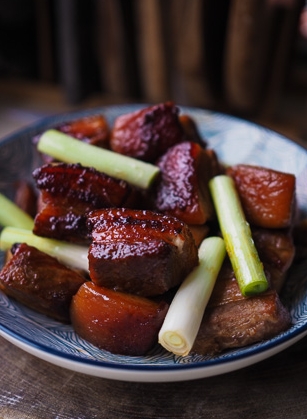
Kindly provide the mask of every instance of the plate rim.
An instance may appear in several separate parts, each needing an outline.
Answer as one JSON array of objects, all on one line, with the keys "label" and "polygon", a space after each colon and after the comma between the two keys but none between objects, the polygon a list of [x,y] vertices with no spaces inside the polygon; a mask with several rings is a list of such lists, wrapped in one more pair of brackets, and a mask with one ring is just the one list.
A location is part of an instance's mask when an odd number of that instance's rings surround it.
[{"label": "plate rim", "polygon": [[266,341],[257,348],[248,348],[246,352],[238,355],[233,359],[224,358],[215,360],[203,361],[198,363],[188,364],[168,364],[164,365],[122,364],[109,363],[105,361],[96,361],[88,359],[74,359],[73,355],[61,353],[51,349],[44,350],[44,345],[40,345],[25,338],[12,331],[6,331],[0,324],[0,336],[26,352],[38,358],[57,366],[76,372],[101,378],[132,382],[173,382],[186,381],[205,378],[220,375],[239,370],[265,360],[279,353],[293,345],[302,339],[307,335],[307,326],[301,331],[292,335],[290,339],[286,337],[282,337],[274,342]]}]

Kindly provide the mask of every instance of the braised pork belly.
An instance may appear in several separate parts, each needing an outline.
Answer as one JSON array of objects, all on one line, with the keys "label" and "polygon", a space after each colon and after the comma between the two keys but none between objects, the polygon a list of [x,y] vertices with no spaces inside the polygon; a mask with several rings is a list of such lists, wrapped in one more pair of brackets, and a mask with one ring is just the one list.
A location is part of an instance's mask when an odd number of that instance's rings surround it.
[{"label": "braised pork belly", "polygon": [[161,170],[161,175],[156,183],[154,191],[153,205],[155,209],[163,213],[177,217],[189,225],[201,225],[214,218],[214,210],[208,186],[209,180],[214,176],[220,173],[220,168],[215,153],[211,150],[203,149],[199,144],[192,142],[183,142],[172,147],[158,160],[157,164]]},{"label": "braised pork belly", "polygon": [[23,243],[15,247],[12,256],[0,272],[0,288],[4,293],[30,308],[57,320],[64,322],[70,322],[70,306],[72,297],[86,280],[80,273],[65,266],[56,259],[39,250],[32,246]]},{"label": "braised pork belly", "polygon": [[167,102],[145,108],[126,114],[120,116],[116,119],[111,133],[110,142],[111,149],[116,152],[145,161],[154,163],[159,157],[165,153],[168,148],[182,141],[186,138],[185,132],[179,120],[179,109],[171,102]]},{"label": "braised pork belly", "polygon": [[291,324],[291,318],[289,312],[281,302],[276,290],[270,290],[255,297],[243,298],[238,297],[238,299],[227,303],[215,306],[208,306],[201,324],[192,352],[203,355],[215,355],[227,349],[242,347],[269,339],[288,329]]},{"label": "braised pork belly", "polygon": [[104,349],[116,354],[135,356],[145,355],[157,342],[158,338],[158,333],[161,327],[168,309],[168,304],[163,301],[158,302],[142,297],[130,294],[114,291],[104,287],[100,287],[91,282],[87,282],[82,285],[77,293],[73,298],[71,306],[71,316],[73,327],[79,335],[99,348]]},{"label": "braised pork belly", "polygon": [[[70,136],[95,146],[103,148],[109,149],[110,129],[107,121],[103,115],[96,114],[98,115],[91,115],[82,117],[75,120],[66,121],[58,124],[52,127],[52,128]],[[44,153],[40,153],[42,159],[45,164],[54,162],[56,160],[54,158]],[[41,135],[38,135],[33,138],[33,144],[37,145]]]},{"label": "braised pork belly", "polygon": [[295,186],[296,180],[293,174],[281,172],[267,168],[257,166],[240,164],[227,168],[227,174],[233,178],[240,197],[246,218],[251,225],[267,228],[286,228],[292,225],[295,212]]},{"label": "braised pork belly", "polygon": [[63,122],[53,128],[56,129],[66,134],[83,141],[96,146],[104,148],[109,148],[109,144],[110,130],[108,123],[103,115],[92,115],[70,121]]},{"label": "braised pork belly", "polygon": [[74,164],[58,163],[60,164],[45,165],[37,169],[32,173],[37,186],[41,194],[39,211],[35,218],[34,233],[38,235],[68,241],[81,243],[90,241],[86,224],[86,214],[95,209],[122,206],[133,206],[138,200],[138,192],[125,182],[111,177],[92,168],[84,167],[78,164]]},{"label": "braised pork belly", "polygon": [[153,296],[162,294],[181,283],[186,276],[198,263],[198,253],[196,244],[188,227],[176,218],[149,211],[114,208],[94,211],[88,215],[88,226],[91,232],[92,240],[89,251],[89,270],[91,279],[95,284],[116,290],[143,296]]}]

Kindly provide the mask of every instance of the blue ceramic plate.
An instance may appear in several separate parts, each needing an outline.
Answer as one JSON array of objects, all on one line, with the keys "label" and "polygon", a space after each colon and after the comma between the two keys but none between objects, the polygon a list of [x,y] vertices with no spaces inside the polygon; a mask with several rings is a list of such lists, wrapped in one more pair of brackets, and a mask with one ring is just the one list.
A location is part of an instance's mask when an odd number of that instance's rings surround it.
[{"label": "blue ceramic plate", "polygon": [[[120,356],[98,349],[77,336],[71,326],[65,325],[38,314],[11,300],[0,292],[0,335],[31,354],[59,366],[87,374],[106,378],[130,381],[158,382],[189,380],[221,374],[247,366],[267,358],[290,346],[307,334],[307,263],[292,268],[283,297],[291,312],[293,325],[287,332],[281,334],[270,340],[244,348],[227,352],[219,356],[211,357],[192,356],[180,357],[167,353],[158,345],[145,357],[136,357]],[[302,212],[307,212],[307,151],[281,135],[243,120],[212,112],[193,108],[185,108],[181,110],[188,113],[196,120],[201,135],[216,152],[221,160],[228,164],[243,163],[256,164],[295,174],[297,178],[297,189],[298,203]],[[21,178],[31,179],[32,170],[40,164],[39,156],[31,145],[31,139],[38,133],[62,121],[100,112],[105,115],[111,126],[116,116],[137,109],[140,105],[128,105],[101,108],[49,118],[33,125],[2,140],[0,144],[0,191],[11,197],[14,182]]]}]

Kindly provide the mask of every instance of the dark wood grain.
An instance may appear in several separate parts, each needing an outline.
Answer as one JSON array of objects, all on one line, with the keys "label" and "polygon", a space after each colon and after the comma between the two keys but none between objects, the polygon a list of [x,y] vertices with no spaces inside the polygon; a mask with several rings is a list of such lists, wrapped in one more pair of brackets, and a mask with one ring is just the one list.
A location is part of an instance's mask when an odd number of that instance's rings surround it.
[{"label": "dark wood grain", "polygon": [[103,418],[113,419],[130,418],[186,418],[238,419],[251,417],[255,419],[267,417],[271,419],[294,419],[306,418],[307,410],[307,400],[306,396],[307,386],[307,337],[287,350],[267,360],[241,370],[223,375],[193,381],[169,383],[131,383],[91,377],[54,366],[22,351],[0,337],[0,361],[1,371],[0,394],[0,419],[43,419],[47,418],[68,419],[80,419]]}]

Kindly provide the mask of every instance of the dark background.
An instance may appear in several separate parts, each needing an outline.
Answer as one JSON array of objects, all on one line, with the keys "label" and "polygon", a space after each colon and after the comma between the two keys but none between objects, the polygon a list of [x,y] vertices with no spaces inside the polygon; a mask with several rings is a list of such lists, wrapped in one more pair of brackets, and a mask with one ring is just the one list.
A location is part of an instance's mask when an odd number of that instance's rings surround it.
[{"label": "dark background", "polygon": [[142,102],[151,103],[173,99],[177,104],[205,107],[237,115],[262,123],[292,136],[305,139],[307,135],[307,127],[305,122],[307,81],[307,42],[299,30],[300,18],[304,5],[302,0],[136,0],[1,0],[0,5],[0,100],[3,106],[12,99],[22,97],[26,109],[33,98],[38,102],[48,102],[50,111],[55,92],[57,93],[54,110],[88,106],[94,103]]}]

